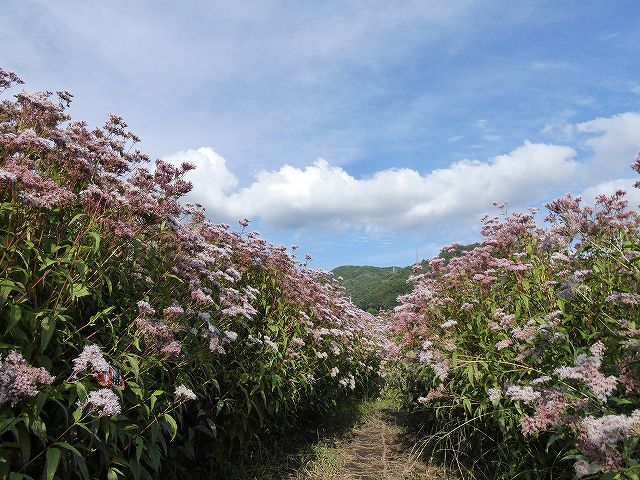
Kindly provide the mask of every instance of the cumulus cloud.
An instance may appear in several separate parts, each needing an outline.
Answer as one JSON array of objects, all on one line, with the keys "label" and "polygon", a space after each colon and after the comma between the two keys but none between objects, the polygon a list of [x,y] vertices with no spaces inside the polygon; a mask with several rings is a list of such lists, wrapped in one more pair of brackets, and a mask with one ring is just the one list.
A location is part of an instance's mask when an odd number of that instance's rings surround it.
[{"label": "cumulus cloud", "polygon": [[205,206],[211,218],[217,221],[233,222],[244,217],[260,220],[265,227],[313,231],[339,230],[354,228],[368,233],[412,229],[416,230],[446,225],[476,223],[479,215],[491,211],[494,201],[507,201],[515,208],[537,205],[551,199],[550,195],[561,190],[580,193],[586,202],[591,202],[600,193],[610,194],[620,188],[626,191],[631,207],[640,205],[640,190],[633,188],[636,178],[630,178],[629,166],[640,147],[640,113],[629,112],[567,126],[593,153],[586,161],[578,162],[574,148],[562,145],[526,142],[509,153],[483,161],[466,159],[455,162],[445,168],[422,172],[414,168],[388,168],[364,177],[355,177],[344,168],[322,159],[304,167],[285,165],[276,169],[259,171],[251,182],[243,186],[224,158],[209,147],[178,152],[166,159],[176,164],[187,161],[195,164],[198,168],[187,176],[195,185],[189,199]]},{"label": "cumulus cloud", "polygon": [[601,194],[611,195],[618,190],[623,190],[627,193],[625,197],[629,203],[629,208],[637,209],[640,204],[640,189],[634,187],[634,185],[637,180],[636,178],[623,178],[602,182],[584,189],[580,195],[583,199],[583,203],[589,204],[593,204],[596,197]]},{"label": "cumulus cloud", "polygon": [[195,184],[191,199],[204,205],[213,219],[227,221],[244,217],[260,219],[263,224],[276,228],[339,229],[352,227],[367,230],[391,230],[401,228],[423,228],[443,220],[458,220],[472,217],[491,209],[492,202],[507,200],[515,204],[534,202],[550,189],[566,183],[575,175],[578,165],[574,158],[576,151],[570,147],[528,142],[507,154],[497,156],[487,161],[461,160],[445,168],[424,173],[408,168],[385,169],[365,178],[356,178],[340,167],[321,159],[303,168],[286,165],[274,171],[260,171],[249,186],[239,189],[236,177],[228,168],[224,159],[210,148],[178,152],[167,159],[174,162],[190,161],[200,167],[187,178]]},{"label": "cumulus cloud", "polygon": [[186,161],[196,166],[196,170],[187,176],[193,185],[193,189],[189,196],[190,201],[204,205],[213,210],[215,206],[224,204],[225,195],[232,192],[238,185],[238,178],[226,168],[226,159],[212,149],[207,147],[203,147],[196,150],[181,151],[169,156],[164,159],[177,166]]},{"label": "cumulus cloud", "polygon": [[634,157],[640,150],[640,112],[627,112],[609,117],[595,119],[590,121],[579,123],[575,126],[576,131],[581,133],[592,134],[584,143],[594,151],[593,161],[594,167],[607,168],[609,176],[628,172],[628,168]]}]

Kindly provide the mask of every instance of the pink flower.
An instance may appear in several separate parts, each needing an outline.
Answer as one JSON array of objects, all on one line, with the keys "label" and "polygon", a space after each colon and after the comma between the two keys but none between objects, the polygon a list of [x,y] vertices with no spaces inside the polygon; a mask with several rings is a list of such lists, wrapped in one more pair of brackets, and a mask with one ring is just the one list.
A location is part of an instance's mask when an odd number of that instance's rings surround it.
[{"label": "pink flower", "polygon": [[11,402],[12,406],[16,404],[22,399],[35,396],[38,392],[36,384],[49,385],[56,379],[43,368],[30,367],[19,352],[11,351],[3,362],[0,355],[0,406],[7,402]]},{"label": "pink flower", "polygon": [[436,388],[432,389],[427,393],[426,397],[419,397],[418,399],[419,403],[425,404],[431,401],[445,396],[446,392],[444,385],[440,383]]},{"label": "pink flower", "polygon": [[73,375],[74,376],[87,368],[87,366],[91,366],[92,373],[99,373],[108,371],[110,367],[108,363],[104,358],[98,346],[94,344],[85,346],[80,354],[73,361],[74,366]]},{"label": "pink flower", "polygon": [[174,340],[164,344],[160,348],[160,352],[168,357],[176,357],[180,355],[181,351],[181,343]]},{"label": "pink flower", "polygon": [[212,336],[210,339],[209,344],[209,348],[211,352],[221,354],[225,356],[226,352],[223,347],[220,343],[220,339],[216,336]]},{"label": "pink flower", "polygon": [[597,341],[597,342],[593,344],[590,348],[590,352],[595,356],[597,357],[601,357],[603,356],[605,351],[605,347],[602,341]]},{"label": "pink flower", "polygon": [[[584,382],[601,401],[606,401],[616,388],[618,380],[615,376],[606,376],[599,371],[603,359],[598,355],[589,356],[581,353],[576,359],[574,367],[563,366],[554,370],[554,374],[560,378],[566,380],[580,380]],[[596,342],[592,348],[595,352],[604,352],[604,345],[600,342]]]},{"label": "pink flower", "polygon": [[13,71],[7,70],[0,68],[0,92],[1,92],[11,87],[15,84],[25,84]]},{"label": "pink flower", "polygon": [[291,341],[292,345],[296,348],[301,348],[305,346],[305,342],[301,339],[297,337],[293,337]]},{"label": "pink flower", "polygon": [[590,466],[589,462],[588,462],[583,459],[580,459],[575,462],[574,466],[574,470],[578,479],[583,477],[589,474],[590,472]]},{"label": "pink flower", "polygon": [[105,388],[96,391],[90,392],[86,399],[82,402],[78,401],[78,405],[80,408],[84,408],[88,405],[101,416],[113,416],[121,413],[121,408],[118,396],[110,389]]},{"label": "pink flower", "polygon": [[497,402],[501,399],[502,395],[502,393],[501,389],[497,388],[490,388],[488,392],[488,397],[493,403]]},{"label": "pink flower", "polygon": [[148,302],[141,300],[136,303],[138,304],[137,305],[139,310],[139,315],[142,316],[147,317],[151,317],[155,315],[155,311]]},{"label": "pink flower", "polygon": [[205,294],[201,289],[196,289],[191,292],[191,297],[194,302],[197,306],[204,307],[211,306],[214,302],[210,295]]},{"label": "pink flower", "polygon": [[455,320],[453,319],[449,319],[451,320],[448,320],[442,324],[441,325],[442,328],[447,329],[453,327],[459,323]]},{"label": "pink flower", "polygon": [[236,332],[227,330],[225,331],[224,332],[224,340],[227,342],[233,342],[237,340],[238,335]]},{"label": "pink flower", "polygon": [[195,393],[184,385],[182,384],[175,388],[174,394],[179,401],[195,400],[197,397]]},{"label": "pink flower", "polygon": [[640,295],[632,293],[622,292],[616,292],[606,297],[605,301],[612,303],[617,303],[617,302],[629,305],[635,305],[640,304]]},{"label": "pink flower", "polygon": [[526,436],[539,433],[545,430],[551,426],[559,423],[569,404],[568,400],[563,393],[556,391],[545,391],[538,400],[535,412],[533,416],[524,415],[521,420],[521,432]]},{"label": "pink flower", "polygon": [[640,425],[640,410],[634,410],[630,416],[622,415],[608,415],[598,418],[592,416],[588,416],[581,420],[578,427],[583,433],[584,438],[587,443],[604,452],[607,450],[607,447],[613,447],[619,441],[626,437],[631,429]]},{"label": "pink flower", "polygon": [[163,310],[163,315],[165,319],[173,319],[179,317],[184,314],[184,309],[177,304],[171,305],[173,306],[168,307]]},{"label": "pink flower", "polygon": [[346,388],[351,388],[349,389],[354,390],[356,385],[354,376],[350,374],[346,377],[344,377],[339,380],[339,384]]},{"label": "pink flower", "polygon": [[278,351],[278,345],[274,342],[273,342],[269,336],[263,336],[263,343],[268,346],[275,351]]},{"label": "pink flower", "polygon": [[432,367],[436,376],[439,380],[443,381],[447,378],[450,364],[449,360],[442,358],[441,360],[432,364]]},{"label": "pink flower", "polygon": [[541,395],[540,392],[533,390],[533,388],[529,386],[522,386],[512,385],[507,388],[506,394],[513,400],[520,400],[526,404],[530,404],[534,402],[539,399]]}]

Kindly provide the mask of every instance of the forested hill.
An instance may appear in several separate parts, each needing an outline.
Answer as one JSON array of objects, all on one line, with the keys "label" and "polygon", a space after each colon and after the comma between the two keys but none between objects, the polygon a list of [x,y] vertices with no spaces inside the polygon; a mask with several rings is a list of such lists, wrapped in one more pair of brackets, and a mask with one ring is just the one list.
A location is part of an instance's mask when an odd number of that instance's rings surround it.
[{"label": "forested hill", "polygon": [[411,291],[411,286],[406,282],[412,273],[412,267],[390,267],[356,266],[339,266],[332,271],[334,276],[343,278],[341,283],[345,288],[347,295],[351,297],[352,302],[359,307],[372,313],[377,313],[381,308],[391,309],[397,305],[396,298]]},{"label": "forested hill", "polygon": [[[335,277],[342,277],[342,284],[353,303],[359,307],[372,313],[376,313],[381,309],[391,309],[397,306],[397,296],[411,292],[412,286],[406,282],[413,272],[411,266],[401,267],[390,267],[356,266],[346,265],[337,267],[331,271]],[[442,257],[448,259],[459,254],[464,251],[474,248],[477,244],[459,246],[453,253],[441,254]],[[428,262],[424,259],[421,263],[424,272],[429,269]]]}]

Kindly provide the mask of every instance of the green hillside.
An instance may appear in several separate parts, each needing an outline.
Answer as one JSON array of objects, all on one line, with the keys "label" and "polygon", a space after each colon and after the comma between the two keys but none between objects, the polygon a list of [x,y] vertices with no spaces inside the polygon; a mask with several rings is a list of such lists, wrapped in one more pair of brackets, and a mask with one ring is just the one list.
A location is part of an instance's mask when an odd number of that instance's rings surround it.
[{"label": "green hillside", "polygon": [[[383,267],[346,265],[337,267],[331,271],[336,278],[342,277],[341,283],[355,305],[371,313],[376,313],[381,309],[391,309],[398,305],[397,297],[411,292],[412,286],[407,282],[413,272],[411,266],[401,267]],[[477,244],[459,246],[454,252],[440,254],[442,258],[448,259],[464,251],[474,248]],[[421,263],[424,272],[429,269],[428,262],[424,259]]]},{"label": "green hillside", "polygon": [[381,309],[391,309],[397,305],[396,297],[411,292],[411,286],[406,282],[412,273],[411,267],[389,267],[355,266],[339,266],[332,271],[335,276],[343,278],[342,282],[347,294],[355,305],[372,313],[376,313]]}]

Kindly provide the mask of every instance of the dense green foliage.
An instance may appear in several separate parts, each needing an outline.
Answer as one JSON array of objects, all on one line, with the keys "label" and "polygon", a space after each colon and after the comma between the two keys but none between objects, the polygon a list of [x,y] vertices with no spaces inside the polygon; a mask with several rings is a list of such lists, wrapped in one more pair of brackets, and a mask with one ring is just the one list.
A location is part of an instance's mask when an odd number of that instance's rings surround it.
[{"label": "dense green foliage", "polygon": [[[425,425],[431,432],[426,443],[459,467],[466,478],[539,479],[583,478],[640,479],[640,293],[640,214],[629,209],[621,191],[610,197],[599,195],[593,207],[580,205],[580,200],[569,196],[548,204],[550,227],[543,229],[536,224],[533,212],[485,219],[482,245],[445,263],[440,257],[430,261],[431,272],[415,277],[415,291],[404,297],[393,317],[401,351],[393,376],[407,406],[422,412]],[[633,167],[640,171],[640,159]]]},{"label": "dense green foliage", "polygon": [[[228,226],[210,223],[200,208],[176,201],[191,187],[182,177],[191,165],[173,166],[159,160],[151,171],[146,157],[132,147],[138,140],[114,114],[103,128],[89,130],[83,122],[70,122],[65,110],[71,96],[61,91],[57,103],[49,93],[20,93],[15,100],[0,103],[0,404],[0,477],[14,480],[35,478],[134,479],[193,477],[200,471],[209,477],[249,439],[277,433],[310,414],[327,412],[342,398],[366,390],[376,382],[383,329],[378,320],[346,302],[337,283],[322,273],[309,270],[284,248],[268,244],[251,231],[232,232]],[[19,79],[0,69],[0,92]]]},{"label": "dense green foliage", "polygon": [[371,313],[378,313],[380,309],[389,310],[397,306],[397,297],[410,292],[413,287],[407,282],[412,273],[412,267],[384,267],[362,266],[341,266],[331,270],[335,277],[342,277],[341,283],[352,302],[360,308]]}]

